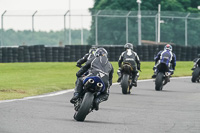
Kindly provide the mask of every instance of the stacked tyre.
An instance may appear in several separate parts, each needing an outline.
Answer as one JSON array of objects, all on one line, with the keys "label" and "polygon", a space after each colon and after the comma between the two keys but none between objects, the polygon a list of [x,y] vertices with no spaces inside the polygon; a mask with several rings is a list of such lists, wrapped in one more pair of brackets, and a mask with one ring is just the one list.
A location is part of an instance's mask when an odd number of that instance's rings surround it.
[{"label": "stacked tyre", "polygon": [[51,47],[45,47],[45,52],[46,62],[53,62],[53,48]]},{"label": "stacked tyre", "polygon": [[70,46],[67,46],[67,44],[64,48],[64,60],[65,62],[69,62],[70,60]]},{"label": "stacked tyre", "polygon": [[59,51],[58,47],[53,47],[52,51],[53,49],[52,53],[53,51],[53,62],[58,62],[59,54],[58,55]]}]

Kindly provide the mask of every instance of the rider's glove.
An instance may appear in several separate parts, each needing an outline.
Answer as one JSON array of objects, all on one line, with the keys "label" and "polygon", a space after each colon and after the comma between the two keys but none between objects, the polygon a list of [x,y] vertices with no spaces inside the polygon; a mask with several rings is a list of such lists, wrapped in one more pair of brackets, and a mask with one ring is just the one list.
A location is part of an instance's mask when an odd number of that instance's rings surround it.
[{"label": "rider's glove", "polygon": [[82,76],[81,75],[78,71],[76,74],[76,75],[78,78]]},{"label": "rider's glove", "polygon": [[81,64],[77,63],[76,65],[77,67],[81,67]]}]

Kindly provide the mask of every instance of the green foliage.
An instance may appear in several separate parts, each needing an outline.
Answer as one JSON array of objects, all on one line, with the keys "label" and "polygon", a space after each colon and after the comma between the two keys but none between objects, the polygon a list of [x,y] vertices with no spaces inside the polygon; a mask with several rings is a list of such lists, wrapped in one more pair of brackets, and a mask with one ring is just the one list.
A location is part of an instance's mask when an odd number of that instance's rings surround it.
[{"label": "green foliage", "polygon": [[[4,46],[11,46],[16,45],[14,46],[23,45],[34,45],[38,44],[53,45],[57,45],[57,46],[62,43],[63,44],[69,44],[68,42],[68,38],[69,34],[67,33],[70,31],[66,30],[66,32],[62,31],[52,31],[48,32],[42,31],[37,31],[33,32],[30,30],[19,31],[15,31],[11,29],[10,29],[3,32],[3,42]],[[81,44],[81,30],[71,30],[71,38],[72,44]],[[89,31],[87,29],[83,29],[84,38],[83,39],[84,44],[87,44],[87,39],[89,35]],[[1,33],[1,29],[0,31]]]},{"label": "green foliage", "polygon": [[[200,1],[196,0],[147,0],[141,0],[142,2],[141,6],[141,10],[158,10],[158,4],[161,4],[162,10],[163,11],[172,11],[189,12],[196,12],[197,10],[197,6],[199,6],[200,5]],[[90,9],[91,11],[94,10],[123,10],[132,11],[136,11],[138,7],[136,0],[95,0],[94,7]]]},{"label": "green foliage", "polygon": [[[118,45],[123,45],[126,41],[126,20],[125,16],[130,11],[132,11],[134,15],[131,16],[138,16],[133,12],[138,10],[138,5],[136,0],[95,0],[94,7],[89,10],[94,15],[96,14],[98,10],[101,10],[100,14],[103,15],[113,14],[113,15],[117,14],[125,17],[98,17],[98,23],[97,27],[98,31],[98,44]],[[174,12],[168,12],[168,16],[172,16],[172,18],[162,18],[164,20],[164,24],[161,24],[161,41],[165,42],[169,42],[171,41],[176,44],[181,45],[185,45],[185,19],[181,19],[173,18],[173,16],[179,16],[184,17],[188,14],[186,12],[195,13],[200,13],[200,12],[196,7],[200,5],[200,1],[192,0],[142,0],[141,7],[142,15],[145,15],[143,11],[156,11],[157,13],[158,8],[158,4],[161,4],[161,12],[170,11]],[[155,25],[156,25],[154,17],[150,18],[142,18],[142,40],[147,40],[154,41],[156,40],[155,29],[156,31]],[[138,33],[137,30],[138,24],[137,17],[128,17],[128,33],[129,39],[128,41],[134,44],[137,44]],[[188,28],[188,36],[195,37],[193,40],[189,38],[188,44],[193,45],[198,45],[200,40],[197,36],[199,32],[198,31],[199,28],[194,28],[192,29]],[[88,39],[88,44],[95,44],[95,29],[96,19],[97,18],[93,17],[91,28],[91,33]],[[196,25],[191,25],[191,27],[200,26],[198,20],[195,20]],[[185,15],[180,13],[180,12],[185,12]],[[156,15],[156,13],[148,15]],[[190,27],[190,23],[188,23],[188,27]],[[160,16],[162,17],[162,12]],[[192,31],[195,29],[197,31]],[[196,34],[193,32],[197,32]]]}]

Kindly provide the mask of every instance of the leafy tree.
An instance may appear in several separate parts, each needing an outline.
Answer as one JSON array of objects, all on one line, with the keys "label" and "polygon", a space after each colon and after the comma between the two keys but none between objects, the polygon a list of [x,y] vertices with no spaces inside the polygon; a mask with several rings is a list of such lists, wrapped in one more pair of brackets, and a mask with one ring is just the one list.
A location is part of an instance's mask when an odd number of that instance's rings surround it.
[{"label": "leafy tree", "polygon": [[[98,44],[114,44],[118,45],[126,43],[126,21],[125,17],[123,18],[110,18],[98,16]],[[161,4],[162,11],[169,11],[188,12],[195,13],[200,12],[196,7],[200,5],[200,1],[192,0],[151,0],[145,1],[147,0],[142,0],[141,9],[143,11],[158,11],[158,4]],[[118,13],[125,16],[125,12],[132,11],[133,13],[138,10],[138,5],[136,1],[137,0],[95,0],[94,7],[90,9],[91,14],[95,16],[98,10],[102,10],[99,15],[111,14],[109,13],[113,14]],[[172,41],[178,44],[184,44],[184,27],[185,21],[183,18],[182,20],[166,19],[166,23],[168,20],[168,23],[162,24],[163,33],[161,33],[161,39],[164,41]],[[148,40],[155,41],[155,19],[148,19],[142,18],[142,39]],[[131,18],[131,16],[128,20],[129,24],[128,23],[129,29],[129,41],[137,45],[137,18]],[[96,19],[97,18],[93,17],[91,28],[90,35],[88,39],[88,44],[95,44],[95,29]],[[195,42],[196,45],[199,42]],[[190,33],[193,34],[192,30]],[[138,14],[136,12],[135,16]],[[193,40],[198,40],[197,38]],[[200,24],[196,24],[199,25],[200,27]]]}]

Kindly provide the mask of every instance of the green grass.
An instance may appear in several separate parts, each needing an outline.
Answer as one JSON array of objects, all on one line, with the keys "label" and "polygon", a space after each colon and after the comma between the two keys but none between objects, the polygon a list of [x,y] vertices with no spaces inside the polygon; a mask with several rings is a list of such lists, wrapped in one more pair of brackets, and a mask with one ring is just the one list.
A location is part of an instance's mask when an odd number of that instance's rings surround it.
[{"label": "green grass", "polygon": [[[37,95],[56,91],[68,89],[71,89],[75,87],[75,83],[76,77],[75,75],[79,68],[75,67],[75,62],[65,62],[61,63],[1,63],[0,66],[0,100],[13,99],[22,98],[24,97]],[[174,76],[190,76],[192,72],[190,69],[192,68],[193,64],[192,62],[177,62],[177,65],[176,70]],[[152,69],[154,65],[154,62],[141,62],[141,70],[139,79],[148,79],[152,77],[153,71]],[[117,68],[118,70],[117,62],[112,62],[114,69],[113,82],[116,82],[118,77],[117,74]]]}]

